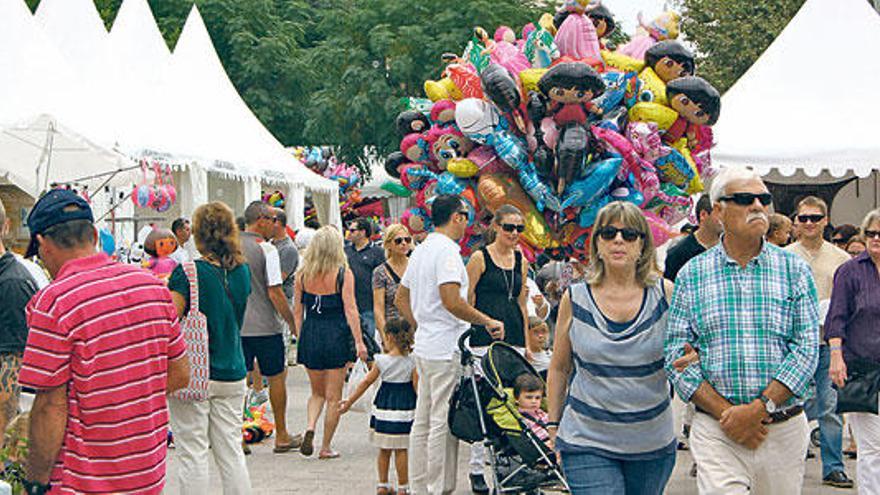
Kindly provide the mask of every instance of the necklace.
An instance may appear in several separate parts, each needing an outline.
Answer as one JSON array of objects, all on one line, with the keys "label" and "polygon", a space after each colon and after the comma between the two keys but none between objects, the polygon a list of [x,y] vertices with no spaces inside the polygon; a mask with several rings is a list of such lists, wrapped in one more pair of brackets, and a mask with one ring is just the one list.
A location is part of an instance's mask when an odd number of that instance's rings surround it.
[{"label": "necklace", "polygon": [[[514,254],[514,266],[509,270],[501,267],[500,265],[496,264],[502,274],[507,290],[508,300],[513,302],[515,299],[514,295],[515,281],[515,271],[516,267],[515,256]],[[510,279],[508,280],[507,272],[510,271]]]}]

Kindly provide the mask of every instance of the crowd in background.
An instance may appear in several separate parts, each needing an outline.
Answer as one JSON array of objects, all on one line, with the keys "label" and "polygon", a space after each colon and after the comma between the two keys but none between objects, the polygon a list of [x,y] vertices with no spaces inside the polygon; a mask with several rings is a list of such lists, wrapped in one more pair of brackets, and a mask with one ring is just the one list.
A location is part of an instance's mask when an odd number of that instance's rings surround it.
[{"label": "crowd in background", "polygon": [[[532,264],[518,247],[526,216],[512,205],[498,208],[486,229],[486,244],[464,261],[457,243],[468,227],[468,213],[458,196],[438,196],[431,207],[434,231],[418,242],[402,224],[380,227],[364,217],[347,224],[290,232],[284,211],[255,201],[238,216],[223,202],[208,203],[146,237],[147,269],[115,261],[95,249],[96,233],[90,205],[70,191],[54,190],[40,198],[27,219],[32,238],[24,259],[0,247],[0,284],[6,296],[0,306],[0,428],[16,420],[21,386],[33,391],[25,481],[29,492],[161,492],[164,486],[168,426],[177,450],[172,474],[183,493],[209,492],[209,457],[213,457],[225,493],[251,493],[242,432],[242,409],[268,403],[275,429],[273,451],[334,459],[333,438],[340,421],[373,387],[369,439],[377,449],[377,494],[449,493],[457,487],[458,442],[447,426],[449,403],[461,372],[457,340],[470,330],[469,351],[481,357],[493,342],[502,341],[520,353],[546,381],[518,380],[514,398],[531,430],[556,451],[572,493],[663,493],[681,449],[691,449],[700,493],[801,493],[810,433],[807,420],[818,420],[823,483],[843,489],[855,485],[844,470],[843,451],[857,451],[859,493],[880,493],[880,421],[876,413],[856,412],[845,415],[857,446],[843,446],[844,423],[837,411],[838,388],[847,391],[847,378],[880,372],[880,210],[869,211],[861,226],[830,226],[828,205],[816,197],[801,198],[791,218],[768,211],[772,198],[760,177],[747,169],[725,169],[695,206],[696,224],[659,249],[639,208],[615,201],[598,212],[587,259],[538,257]],[[287,374],[291,365],[303,366],[311,388],[303,432],[288,428]],[[469,484],[474,493],[488,493],[487,450],[477,441],[470,447]],[[676,432],[670,390],[687,404],[682,432]]]}]

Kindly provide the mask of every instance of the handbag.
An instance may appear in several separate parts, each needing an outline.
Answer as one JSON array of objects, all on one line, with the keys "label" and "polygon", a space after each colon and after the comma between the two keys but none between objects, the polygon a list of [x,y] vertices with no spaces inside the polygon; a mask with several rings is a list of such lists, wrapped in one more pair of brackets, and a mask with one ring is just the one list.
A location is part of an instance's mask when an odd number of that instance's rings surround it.
[{"label": "handbag", "polygon": [[171,394],[174,398],[188,402],[203,401],[208,400],[209,378],[210,369],[207,318],[199,311],[199,301],[198,278],[195,262],[190,261],[182,264],[183,269],[189,281],[190,306],[189,311],[181,322],[181,331],[186,347],[186,352],[190,362],[190,380],[188,385],[184,388]]},{"label": "handbag", "polygon": [[838,388],[837,406],[836,410],[837,414],[856,412],[878,414],[878,392],[880,392],[880,364],[861,358],[856,358],[847,363],[848,376],[843,388]]}]

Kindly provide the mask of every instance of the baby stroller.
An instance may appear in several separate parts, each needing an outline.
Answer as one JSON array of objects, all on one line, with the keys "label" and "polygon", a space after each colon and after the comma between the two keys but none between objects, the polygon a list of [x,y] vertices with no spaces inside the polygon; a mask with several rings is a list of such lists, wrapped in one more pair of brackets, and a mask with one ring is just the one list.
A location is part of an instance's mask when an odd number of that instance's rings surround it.
[{"label": "baby stroller", "polygon": [[462,378],[456,387],[451,400],[448,422],[453,435],[467,443],[483,442],[486,450],[489,467],[486,477],[494,494],[512,493],[540,494],[550,492],[565,492],[569,490],[554,453],[537,437],[525,423],[516,406],[513,395],[514,382],[519,375],[526,373],[541,378],[531,365],[511,346],[502,342],[493,342],[481,360],[483,375],[475,374],[475,358],[465,344],[472,334],[470,330],[462,335],[458,342],[463,370]]}]

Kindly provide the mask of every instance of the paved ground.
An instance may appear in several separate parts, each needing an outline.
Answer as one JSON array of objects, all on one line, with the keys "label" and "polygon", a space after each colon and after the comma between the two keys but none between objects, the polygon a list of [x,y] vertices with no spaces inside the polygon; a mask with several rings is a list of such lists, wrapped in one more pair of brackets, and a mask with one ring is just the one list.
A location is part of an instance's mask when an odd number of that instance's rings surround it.
[{"label": "paved ground", "polygon": [[[253,454],[247,458],[254,494],[373,494],[376,480],[375,467],[375,451],[367,440],[367,428],[368,416],[362,413],[350,413],[343,416],[335,441],[335,448],[342,455],[339,459],[323,461],[316,458],[304,458],[297,453],[287,454],[273,454],[271,440],[253,447]],[[305,425],[305,405],[308,388],[306,376],[302,367],[292,368],[288,381],[289,401],[288,411],[289,425],[293,430],[302,430]],[[695,480],[687,475],[691,465],[691,456],[686,452],[681,452],[671,481],[665,493],[673,495],[697,494]],[[840,490],[821,486],[821,469],[818,460],[808,460],[804,495],[827,494],[855,494],[856,490]],[[468,446],[462,442],[459,457],[459,494],[470,493],[467,484],[467,472]],[[212,487],[218,495],[223,492],[216,476],[216,469],[212,461]],[[847,472],[854,478],[855,466],[853,461],[847,461]],[[180,493],[175,485],[171,482],[165,491],[171,494]],[[170,455],[169,474],[174,468],[173,450]]]}]

